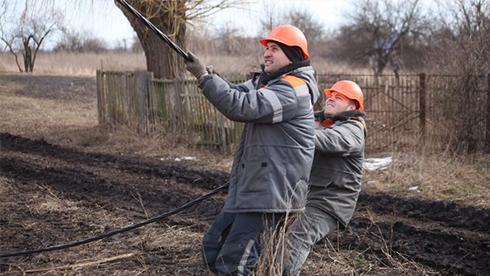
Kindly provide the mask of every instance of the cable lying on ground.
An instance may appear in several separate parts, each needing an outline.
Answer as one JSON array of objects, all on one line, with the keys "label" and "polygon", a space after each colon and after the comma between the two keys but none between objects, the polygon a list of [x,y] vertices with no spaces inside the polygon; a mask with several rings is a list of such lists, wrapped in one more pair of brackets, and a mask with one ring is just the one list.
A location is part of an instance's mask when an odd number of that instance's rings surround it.
[{"label": "cable lying on ground", "polygon": [[13,257],[17,256],[30,255],[45,252],[65,249],[89,243],[96,241],[122,233],[127,232],[162,219],[174,214],[176,214],[208,198],[209,198],[228,187],[228,183],[215,189],[208,193],[188,202],[177,208],[162,214],[158,215],[147,220],[118,229],[112,230],[97,236],[81,240],[59,245],[50,246],[48,247],[31,250],[15,252],[4,252],[0,253],[0,258]]}]

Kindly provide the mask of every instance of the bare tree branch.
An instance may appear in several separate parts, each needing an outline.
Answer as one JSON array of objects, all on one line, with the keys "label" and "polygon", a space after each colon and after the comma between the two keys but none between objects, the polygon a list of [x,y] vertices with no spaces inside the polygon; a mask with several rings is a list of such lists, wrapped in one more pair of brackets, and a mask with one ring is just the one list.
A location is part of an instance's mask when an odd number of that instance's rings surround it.
[{"label": "bare tree branch", "polygon": [[14,55],[15,61],[18,68],[19,72],[23,72],[23,71],[19,63],[18,59],[18,55],[14,50],[12,44],[12,42],[5,40],[4,37],[0,37],[0,41],[1,39],[6,45],[6,46],[9,50],[12,55]]},{"label": "bare tree branch", "polygon": [[343,26],[339,36],[341,40],[348,44],[350,50],[346,50],[352,57],[360,59],[367,58],[375,74],[381,74],[387,65],[391,65],[396,75],[401,66],[401,62],[399,50],[402,42],[409,43],[407,37],[411,36],[414,39],[424,32],[424,29],[427,24],[424,15],[420,10],[418,0],[409,0],[405,1],[397,0],[363,0],[358,2],[358,5],[351,17],[351,23]]},{"label": "bare tree branch", "polygon": [[[245,1],[231,0],[189,0],[177,1],[155,0],[137,1],[139,0],[129,0],[130,3],[156,26],[170,37],[174,41],[185,49],[187,24],[191,23],[192,21],[201,19],[218,11],[235,6],[241,5]],[[155,77],[173,79],[182,75],[184,68],[183,60],[164,44],[152,33],[146,28],[129,13],[124,8],[120,7],[123,12],[130,22],[137,35],[145,54],[147,66],[147,70],[153,72]]]},{"label": "bare tree branch", "polygon": [[[47,9],[41,5],[37,6],[26,0],[22,12],[19,16],[15,17],[15,7],[9,8],[6,1],[2,2],[4,4],[0,6],[5,8],[2,13],[6,16],[0,17],[0,38],[7,46],[11,54],[15,57],[18,68],[20,72],[33,72],[37,54],[49,34],[56,30],[62,18],[60,13],[54,10]],[[24,68],[22,69],[19,63],[18,57],[20,54],[23,58]]]}]

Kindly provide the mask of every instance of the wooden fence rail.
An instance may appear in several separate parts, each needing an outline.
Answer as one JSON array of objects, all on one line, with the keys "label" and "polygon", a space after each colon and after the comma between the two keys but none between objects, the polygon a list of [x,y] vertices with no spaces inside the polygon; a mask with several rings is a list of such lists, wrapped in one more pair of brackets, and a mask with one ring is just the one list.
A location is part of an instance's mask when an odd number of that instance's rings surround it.
[{"label": "wooden fence rail", "polygon": [[[449,111],[453,104],[464,105],[472,110],[471,124],[462,124],[470,133],[472,142],[477,149],[490,150],[490,75],[477,76],[474,82],[475,88],[471,96],[476,100],[459,102],[458,97],[446,97],[462,81],[460,76],[417,74],[375,76],[371,75],[333,74],[317,74],[318,83],[321,90],[332,85],[336,80],[347,79],[355,81],[361,86],[365,95],[365,107],[367,115],[368,131],[367,146],[369,150],[391,150],[395,147],[411,147],[427,141],[439,141],[440,146],[444,146],[452,139],[462,139],[452,134],[450,121],[458,120]],[[228,120],[209,103],[198,89],[196,81],[188,80],[155,80],[151,73],[145,71],[125,72],[97,71],[97,91],[99,124],[111,127],[126,126],[137,130],[142,133],[148,133],[158,131],[172,132],[184,136],[193,143],[221,149],[226,152],[231,152],[239,140],[243,124]]]}]

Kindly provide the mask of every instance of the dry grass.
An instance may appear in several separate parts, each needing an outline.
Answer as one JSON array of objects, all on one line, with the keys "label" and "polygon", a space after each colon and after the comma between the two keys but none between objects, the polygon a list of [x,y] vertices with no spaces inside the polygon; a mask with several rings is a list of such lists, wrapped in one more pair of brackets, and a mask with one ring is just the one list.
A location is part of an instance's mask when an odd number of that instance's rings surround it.
[{"label": "dry grass", "polygon": [[[364,250],[354,246],[348,249],[340,247],[338,242],[342,239],[342,235],[340,231],[334,232],[321,242],[314,246],[301,270],[301,275],[440,275],[437,271],[412,261],[393,249],[391,241],[386,240],[383,234],[371,216],[372,227],[378,227],[379,235],[376,235],[375,243],[380,245],[381,253],[379,256],[372,254],[366,254],[369,248]],[[281,224],[275,229],[270,229],[262,235],[262,251],[255,272],[255,276],[282,275],[284,255],[288,253],[285,244],[285,239],[289,234],[287,225],[294,221],[294,216],[287,218],[288,224]]]},{"label": "dry grass", "polygon": [[426,154],[418,152],[404,153],[396,152],[391,154],[394,160],[393,164],[385,170],[379,170],[372,172],[366,172],[364,179],[364,191],[394,193],[403,196],[409,196],[418,197],[430,200],[446,200],[456,202],[462,204],[486,208],[490,208],[490,156],[485,154],[477,154],[461,156],[449,153],[436,153]]},{"label": "dry grass", "polygon": [[[343,238],[345,232],[341,231],[335,231],[314,246],[303,267],[301,275],[439,275],[439,273],[433,269],[415,262],[407,258],[392,248],[392,241],[386,239],[374,218],[373,218],[369,212],[365,215],[371,222],[370,227],[376,228],[378,232],[369,237],[373,239],[367,248],[364,246],[360,247],[354,246],[345,247],[341,248],[340,242]],[[378,246],[381,252],[378,254],[367,253],[373,245]]]},{"label": "dry grass", "polygon": [[68,145],[82,147],[87,151],[126,154],[133,154],[169,161],[176,161],[185,157],[192,157],[193,160],[181,161],[192,165],[196,167],[227,171],[231,168],[232,158],[219,152],[191,145],[184,137],[171,133],[155,133],[148,136],[142,136],[134,131],[129,129],[122,128],[115,130],[109,130],[97,128],[85,129],[61,132],[55,137],[53,142],[58,142],[62,141]]},{"label": "dry grass", "polygon": [[[146,68],[146,65],[143,53],[116,52],[94,53],[62,53],[39,53],[34,68],[34,74],[53,75],[88,76],[95,76],[96,70],[100,69],[109,70],[142,70]],[[0,56],[0,72],[19,72],[13,56],[3,52]]]},{"label": "dry grass", "polygon": [[274,228],[269,228],[262,234],[261,241],[261,255],[257,264],[255,272],[255,276],[281,275],[283,270],[286,251],[286,239],[288,235],[288,226],[294,221],[294,216],[288,212],[285,216],[282,222],[281,222]]},{"label": "dry grass", "polygon": [[[57,100],[47,99],[40,99],[32,100],[32,98],[20,96],[0,94],[0,109],[2,109],[2,120],[0,123],[1,129],[8,129],[14,131],[22,129],[25,131],[29,130],[35,133],[43,133],[56,128],[78,128],[97,125],[97,120],[96,113],[92,111],[95,107],[95,103],[81,103],[69,102],[61,103]],[[29,126],[24,125],[28,122]]]},{"label": "dry grass", "polygon": [[[317,245],[310,254],[303,268],[301,275],[438,275],[438,273],[407,259],[395,252],[381,259],[370,254],[366,254],[362,251],[354,249],[348,249],[350,250],[337,248],[326,242],[324,242]],[[387,260],[391,260],[388,264]]]},{"label": "dry grass", "polygon": [[[61,53],[39,53],[35,63],[34,74],[39,75],[58,75],[81,76],[95,76],[96,70],[100,69],[107,70],[116,70],[120,71],[129,70],[144,70],[146,66],[145,58],[143,53],[119,52],[91,53]],[[259,64],[263,63],[261,54],[250,56],[235,56],[203,54],[199,56],[203,63],[210,65],[218,72],[228,76],[239,76],[260,70]],[[317,72],[340,73],[348,72],[353,74],[360,73],[371,73],[369,68],[360,69],[354,68],[349,64],[334,62],[318,57],[311,62]],[[7,53],[0,53],[0,72],[18,73],[18,69],[15,63],[13,56]]]},{"label": "dry grass", "polygon": [[33,257],[30,264],[11,265],[3,275],[25,275],[22,273],[38,273],[36,275],[150,275],[156,273],[160,275],[199,275],[204,270],[201,259],[200,246],[202,235],[184,227],[170,227],[162,225],[144,227],[136,234],[128,234],[122,239],[106,239],[102,247],[98,244],[85,245],[80,248],[54,252]]}]

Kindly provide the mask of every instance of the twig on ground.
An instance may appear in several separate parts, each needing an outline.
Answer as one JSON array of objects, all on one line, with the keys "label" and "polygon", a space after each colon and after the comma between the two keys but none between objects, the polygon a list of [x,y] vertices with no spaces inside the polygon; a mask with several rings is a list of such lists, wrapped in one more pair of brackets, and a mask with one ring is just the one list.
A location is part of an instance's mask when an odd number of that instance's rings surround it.
[{"label": "twig on ground", "polygon": [[143,200],[140,193],[138,191],[134,192],[136,193],[137,197],[133,194],[135,193],[131,193],[133,198],[137,200],[138,200],[139,203],[144,213],[146,218],[148,219],[149,217],[148,213],[144,205]]},{"label": "twig on ground", "polygon": [[124,254],[107,258],[95,261],[92,261],[74,264],[55,267],[43,268],[27,270],[25,270],[25,273],[31,273],[42,272],[58,270],[72,269],[92,266],[114,261],[128,258],[132,257],[136,255],[136,253],[127,253],[125,254]]},{"label": "twig on ground", "polygon": [[19,272],[15,271],[11,271],[10,269],[13,267],[17,269],[21,272],[23,276],[27,274],[26,273],[25,270],[21,267],[17,265],[13,264],[9,264],[9,270],[9,271],[2,273],[0,273],[0,275],[4,276],[9,275],[19,275]]}]

